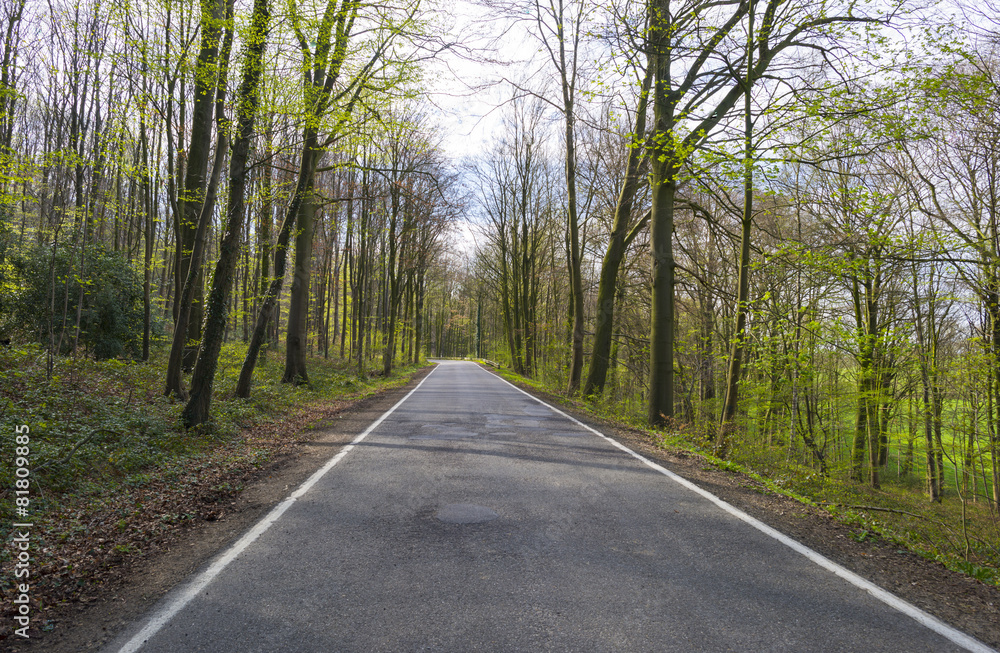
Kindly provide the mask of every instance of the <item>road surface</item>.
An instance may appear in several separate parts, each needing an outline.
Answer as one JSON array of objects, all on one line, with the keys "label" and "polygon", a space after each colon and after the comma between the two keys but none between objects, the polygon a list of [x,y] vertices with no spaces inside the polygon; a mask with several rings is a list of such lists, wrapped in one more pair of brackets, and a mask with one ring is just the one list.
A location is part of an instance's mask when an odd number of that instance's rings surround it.
[{"label": "road surface", "polygon": [[643,462],[472,363],[443,362],[370,431],[204,571],[183,583],[106,651],[246,653],[312,651],[799,651],[976,651],[921,624]]}]

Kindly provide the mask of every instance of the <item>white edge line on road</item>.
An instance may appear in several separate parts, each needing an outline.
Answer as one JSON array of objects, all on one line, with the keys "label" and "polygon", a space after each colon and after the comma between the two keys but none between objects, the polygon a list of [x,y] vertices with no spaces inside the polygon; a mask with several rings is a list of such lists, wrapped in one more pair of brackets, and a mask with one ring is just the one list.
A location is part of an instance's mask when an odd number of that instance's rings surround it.
[{"label": "white edge line on road", "polygon": [[157,611],[140,631],[119,649],[119,653],[136,653],[144,643],[161,629],[194,598],[238,556],[259,537],[270,528],[293,503],[307,492],[331,469],[336,465],[415,392],[434,371],[436,366],[407,394],[371,424],[307,479],[293,492],[277,505],[207,568]]},{"label": "white edge line on road", "polygon": [[995,650],[964,633],[946,624],[937,618],[834,562],[821,554],[778,531],[675,473],[648,459],[617,441],[511,383],[498,375],[483,369],[488,373],[525,395],[601,438],[677,483],[709,500],[728,513],[804,556],[811,561],[870,594],[875,598],[911,618],[954,643],[973,653],[997,653]]}]

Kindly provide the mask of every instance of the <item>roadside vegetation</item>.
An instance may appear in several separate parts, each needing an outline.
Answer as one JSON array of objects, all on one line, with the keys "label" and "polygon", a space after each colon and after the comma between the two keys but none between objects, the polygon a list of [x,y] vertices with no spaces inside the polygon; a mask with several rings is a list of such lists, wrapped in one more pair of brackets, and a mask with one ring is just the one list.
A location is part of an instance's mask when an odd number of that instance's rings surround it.
[{"label": "roadside vegetation", "polygon": [[[618,425],[641,431],[653,443],[668,451],[682,450],[703,457],[709,465],[755,478],[767,490],[828,511],[841,521],[854,527],[851,536],[861,541],[879,537],[989,584],[1000,586],[1000,524],[987,492],[991,488],[980,483],[974,490],[971,479],[962,479],[961,464],[948,467],[949,488],[939,502],[927,502],[926,480],[910,459],[926,455],[916,444],[911,451],[906,431],[894,434],[889,447],[889,456],[879,490],[851,477],[849,462],[834,462],[837,458],[850,461],[850,445],[841,442],[838,452],[829,447],[832,460],[825,475],[818,468],[805,445],[772,436],[770,444],[742,433],[725,459],[719,458],[704,430],[713,428],[713,424],[673,424],[663,429],[649,429],[641,407],[568,398],[561,383],[530,379],[503,368],[500,373],[507,379],[552,395],[578,410]],[[847,425],[854,416],[847,412],[842,417]],[[758,415],[751,415],[744,423],[752,425]]]},{"label": "roadside vegetation", "polygon": [[[312,358],[312,386],[280,383],[283,351],[271,351],[256,369],[253,399],[238,399],[233,394],[246,345],[232,342],[222,349],[214,419],[197,429],[185,429],[180,415],[184,404],[161,394],[167,351],[163,346],[153,349],[151,361],[57,357],[50,364],[44,348],[34,345],[0,348],[0,428],[11,434],[20,423],[30,426],[31,520],[33,524],[32,599],[38,617],[61,602],[86,599],[131,557],[144,555],[169,540],[170,534],[184,525],[221,517],[249,479],[293,443],[310,438],[308,432],[357,400],[406,383],[420,365],[401,366],[388,378],[373,370],[358,375],[354,367],[341,361]],[[14,439],[3,438],[0,468],[0,511],[14,515]],[[6,573],[0,586],[9,610],[16,578]],[[0,553],[0,563],[9,570],[15,550],[6,546]],[[10,519],[0,525],[0,535],[6,542],[12,537]],[[46,617],[42,615],[34,627],[45,629]]]}]

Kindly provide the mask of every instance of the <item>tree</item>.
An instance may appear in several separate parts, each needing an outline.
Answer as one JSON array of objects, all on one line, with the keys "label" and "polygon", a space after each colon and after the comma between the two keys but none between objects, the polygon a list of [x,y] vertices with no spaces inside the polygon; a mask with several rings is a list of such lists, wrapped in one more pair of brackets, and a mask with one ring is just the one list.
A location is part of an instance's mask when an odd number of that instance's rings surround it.
[{"label": "tree", "polygon": [[632,225],[635,198],[642,180],[640,174],[645,155],[645,136],[648,102],[654,69],[647,64],[643,77],[635,113],[633,132],[629,136],[628,155],[624,177],[614,210],[613,224],[606,252],[602,262],[597,298],[595,335],[588,377],[583,392],[584,396],[599,395],[604,390],[610,358],[618,275],[625,252],[629,245],[648,223],[649,213],[645,213],[636,225]]},{"label": "tree", "polygon": [[247,184],[248,162],[256,115],[259,105],[259,95],[270,15],[268,0],[255,0],[248,40],[248,48],[243,65],[242,78],[236,97],[236,138],[232,144],[229,166],[229,191],[226,228],[220,246],[220,253],[215,269],[208,304],[204,335],[192,378],[192,388],[189,400],[181,414],[186,426],[191,427],[206,421],[208,417],[215,373],[224,335],[227,317],[226,310],[233,281],[233,273],[238,261],[246,212],[245,192]]},{"label": "tree", "polygon": [[[828,0],[771,0],[760,4],[731,0],[712,4],[712,12],[704,12],[705,2],[693,0],[674,7],[666,0],[650,0],[648,7],[651,63],[654,67],[654,129],[649,144],[652,172],[653,202],[651,228],[653,274],[652,285],[653,293],[650,334],[650,376],[647,420],[653,425],[663,424],[673,416],[674,349],[674,259],[672,241],[674,207],[678,184],[689,154],[708,142],[717,126],[728,117],[739,99],[749,91],[746,80],[760,79],[780,55],[802,48],[826,51],[833,26],[886,21],[893,14],[855,5],[842,7]],[[758,30],[748,29],[755,47],[747,48],[736,36],[738,27],[753,16],[762,16]],[[732,73],[738,70],[746,70],[745,78]]]},{"label": "tree", "polygon": [[[436,137],[423,114],[404,110],[394,125],[388,126],[384,154],[388,168],[383,173],[388,195],[386,208],[387,222],[385,233],[388,310],[383,353],[383,375],[388,376],[392,372],[397,346],[407,343],[405,338],[400,338],[399,318],[405,287],[410,287],[410,295],[423,292],[422,288],[413,288],[413,283],[423,285],[422,273],[439,234],[442,223],[447,220],[450,201],[448,194],[453,181],[445,171],[440,151],[431,139]],[[417,321],[422,308],[422,298],[412,297],[416,303]]]},{"label": "tree", "polygon": [[18,99],[17,82],[19,75],[19,57],[22,43],[21,30],[26,0],[16,0],[10,3],[5,3],[0,16],[0,28],[4,33],[2,52],[0,56],[0,157],[6,159],[12,155],[13,133],[16,114],[15,110]]},{"label": "tree", "polygon": [[[1000,237],[1000,209],[992,199],[1000,195],[1000,160],[996,155],[1000,142],[996,116],[1000,98],[1000,77],[993,54],[966,53],[957,66],[944,68],[935,75],[919,78],[914,82],[924,113],[918,114],[925,138],[903,143],[893,169],[899,181],[907,186],[908,196],[918,211],[928,219],[955,272],[975,294],[981,304],[986,323],[981,342],[990,366],[987,382],[992,391],[992,412],[988,433],[992,458],[994,503],[1000,504],[1000,439],[996,425],[1000,423]],[[927,313],[917,318],[928,322],[922,333],[922,375],[926,375],[924,408],[928,438],[932,438],[930,425],[933,421],[936,441],[940,433],[940,412],[936,381],[931,306],[927,305]],[[941,488],[934,488],[934,478],[943,478],[943,453],[931,469],[929,493],[932,499],[938,499]]]},{"label": "tree", "polygon": [[570,279],[572,316],[571,359],[568,387],[570,394],[580,389],[583,365],[584,314],[582,261],[577,190],[577,158],[576,131],[578,86],[580,79],[581,40],[584,36],[588,10],[584,3],[570,3],[569,8],[563,0],[535,1],[535,17],[539,37],[558,75],[562,103],[553,103],[564,116],[564,164],[566,191],[566,209],[569,243],[569,256],[568,267]]},{"label": "tree", "polygon": [[189,341],[200,340],[202,283],[201,266],[208,226],[214,206],[214,194],[221,168],[225,129],[220,125],[216,164],[209,179],[208,170],[214,110],[224,102],[225,75],[231,41],[231,27],[225,46],[220,48],[225,20],[226,0],[203,0],[201,17],[201,46],[194,73],[195,96],[190,145],[187,155],[183,191],[178,194],[176,227],[177,231],[176,279],[178,288],[182,288],[175,306],[175,327],[166,377],[165,394],[187,399],[182,379],[185,349]]},{"label": "tree", "polygon": [[[314,22],[307,21],[296,2],[290,4],[292,25],[302,56],[302,99],[305,117],[297,183],[286,218],[296,225],[295,253],[286,345],[285,382],[307,383],[306,358],[306,319],[316,199],[313,192],[316,170],[324,148],[340,137],[359,101],[367,101],[366,94],[377,88],[385,93],[402,82],[407,72],[405,62],[391,59],[392,46],[416,27],[420,0],[398,6],[366,4],[360,0],[330,0],[320,18]],[[327,115],[334,112],[328,138],[321,139],[320,133]],[[316,32],[314,41],[306,37],[306,29],[314,25]],[[366,30],[368,19],[374,19],[376,27],[373,33]],[[350,55],[356,68],[345,66]],[[371,11],[373,16],[362,16],[362,8]]]},{"label": "tree", "polygon": [[538,308],[540,279],[539,255],[552,213],[547,195],[549,190],[547,154],[542,133],[542,103],[520,98],[511,105],[506,123],[507,131],[491,151],[487,164],[475,171],[484,191],[480,200],[485,219],[484,229],[487,246],[479,255],[489,274],[487,281],[501,306],[503,329],[512,366],[517,373],[532,376],[536,369]]}]

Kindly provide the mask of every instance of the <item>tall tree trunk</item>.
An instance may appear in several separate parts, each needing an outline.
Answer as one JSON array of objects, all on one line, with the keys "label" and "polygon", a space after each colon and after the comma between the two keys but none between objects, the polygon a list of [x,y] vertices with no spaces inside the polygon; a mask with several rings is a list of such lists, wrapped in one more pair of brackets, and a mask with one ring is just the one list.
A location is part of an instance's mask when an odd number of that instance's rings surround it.
[{"label": "tall tree trunk", "polygon": [[879,381],[876,375],[871,384],[873,396],[866,397],[867,419],[866,417],[869,472],[869,485],[875,489],[880,489],[880,484],[879,446],[880,422],[878,412],[879,401],[877,395],[879,391]]},{"label": "tall tree trunk", "polygon": [[992,474],[993,502],[996,507],[1000,509],[1000,438],[997,433],[1000,422],[993,414],[993,407],[1000,404],[1000,395],[997,390],[1000,386],[1000,379],[994,373],[989,385],[988,406],[989,413],[988,422],[988,433]]},{"label": "tall tree trunk", "polygon": [[[354,276],[355,265],[354,260],[354,254],[352,250],[354,214],[355,173],[353,168],[350,173],[348,189],[347,216],[345,235],[345,245],[343,255],[344,259],[344,278],[342,292],[342,317],[340,337],[340,358],[344,360],[346,352],[346,341],[349,315],[348,308],[348,289]],[[353,351],[353,335],[351,345]]]},{"label": "tall tree trunk", "polygon": [[151,329],[151,301],[155,223],[155,216],[149,152],[147,128],[143,119],[140,126],[140,137],[142,153],[142,180],[141,184],[143,213],[145,220],[145,242],[143,274],[143,340],[142,361],[148,361],[149,357]]},{"label": "tall tree trunk", "polygon": [[566,115],[565,126],[566,154],[567,212],[569,224],[571,289],[574,308],[572,334],[572,350],[568,389],[571,394],[579,390],[582,376],[583,362],[584,314],[582,268],[582,255],[579,231],[576,183],[576,158],[575,141],[573,84],[567,85],[564,79],[564,103]]},{"label": "tall tree trunk", "polygon": [[674,261],[672,249],[673,214],[676,189],[675,170],[667,162],[653,162],[653,201],[651,229],[651,241],[653,261],[650,339],[650,371],[647,421],[654,426],[665,425],[674,415],[673,369],[674,337]]},{"label": "tall tree trunk", "polygon": [[[394,169],[390,181],[390,201],[389,222],[387,236],[388,258],[387,263],[388,321],[385,333],[382,367],[383,376],[388,377],[392,370],[395,351],[396,333],[396,323],[400,300],[399,275],[397,257],[399,253],[399,242],[404,239],[397,232],[397,226],[400,219],[400,204],[398,171]],[[401,231],[405,232],[405,225]]]},{"label": "tall tree trunk", "polygon": [[984,345],[989,367],[988,372],[988,401],[990,405],[989,411],[988,426],[992,468],[993,501],[997,509],[1000,509],[1000,279],[997,274],[997,270],[993,263],[995,259],[984,256],[980,266],[986,273],[982,299],[985,311],[986,330],[989,335]]},{"label": "tall tree trunk", "polygon": [[[194,96],[190,144],[186,156],[182,193],[177,196],[180,220],[177,246],[178,262],[176,277],[178,284],[178,296],[192,268],[195,272],[190,301],[189,318],[181,328],[181,336],[189,343],[197,343],[201,336],[201,320],[203,313],[203,275],[199,264],[193,261],[195,242],[199,237],[200,221],[208,194],[213,109],[217,106],[217,88],[226,82],[219,72],[223,67],[220,54],[227,0],[202,0],[200,27],[202,35],[199,54],[194,73]],[[187,344],[183,355],[182,368],[190,369],[197,351],[196,345]],[[175,371],[168,369],[168,393],[171,385],[179,387],[180,370]],[[179,319],[182,306],[178,306],[175,312]]]},{"label": "tall tree trunk", "polygon": [[292,231],[299,213],[297,205],[303,200],[297,192],[293,197],[291,205],[279,229],[274,249],[274,274],[262,299],[236,388],[235,395],[242,398],[249,398],[252,382],[252,377],[262,346],[270,334],[268,328],[272,323],[273,316],[286,272],[287,250]]},{"label": "tall tree trunk", "polygon": [[420,351],[424,336],[423,331],[423,311],[425,295],[425,267],[421,266],[417,271],[415,305],[415,344],[413,351],[412,361],[415,365],[420,362]]},{"label": "tall tree trunk", "polygon": [[179,311],[172,342],[171,352],[168,361],[165,395],[173,395],[186,400],[188,393],[184,390],[181,372],[185,366],[185,357],[189,351],[185,335],[191,335],[186,326],[195,318],[195,298],[201,286],[201,273],[200,269],[208,243],[208,229],[214,209],[215,194],[223,165],[224,152],[228,146],[224,131],[220,136],[218,145],[219,149],[198,223],[195,242],[189,261],[188,273],[179,297]]},{"label": "tall tree trunk", "polygon": [[268,0],[255,0],[249,38],[249,46],[244,63],[241,83],[237,97],[237,137],[232,147],[226,229],[220,247],[220,254],[216,266],[208,306],[204,337],[192,378],[192,386],[190,398],[182,413],[182,419],[187,427],[200,424],[208,419],[214,379],[226,325],[226,307],[230,297],[234,270],[238,264],[246,211],[245,192],[250,147],[254,131],[254,121],[258,107],[258,96],[263,70],[263,58],[270,15]]},{"label": "tall tree trunk", "polygon": [[749,283],[751,230],[753,218],[753,157],[754,153],[752,103],[754,39],[754,0],[750,0],[748,15],[747,58],[746,74],[743,80],[744,106],[744,199],[741,223],[741,235],[735,327],[726,385],[726,391],[721,413],[721,420],[716,446],[717,455],[724,459],[728,453],[731,433],[738,405],[739,384],[747,341],[746,326],[749,307]]},{"label": "tall tree trunk", "polygon": [[675,144],[676,109],[677,95],[672,91],[671,60],[672,37],[669,0],[650,0],[650,62],[654,69],[653,105],[654,109],[654,129],[649,148],[651,171],[652,200],[650,233],[652,266],[652,290],[650,318],[650,355],[647,420],[650,425],[663,426],[672,418],[674,413],[674,272],[675,264],[672,247],[675,196],[681,160]]},{"label": "tall tree trunk", "polygon": [[[183,387],[182,370],[185,366],[184,350],[189,339],[200,339],[199,309],[193,311],[192,304],[197,302],[200,307],[202,279],[200,269],[203,246],[211,212],[205,210],[211,183],[208,172],[213,109],[216,105],[216,89],[218,84],[223,84],[218,70],[223,13],[226,7],[226,0],[205,0],[202,4],[201,26],[202,34],[201,47],[195,70],[195,99],[192,120],[191,146],[188,150],[183,192],[179,193],[177,202],[179,221],[175,278],[180,284],[175,290],[175,310],[176,320],[171,351],[166,374],[165,394],[186,398],[186,392]],[[222,165],[213,170],[213,177],[217,178]],[[223,145],[221,133],[218,147]],[[217,163],[221,163],[221,157],[217,156]],[[192,322],[196,323],[195,327],[188,327]]]},{"label": "tall tree trunk", "polygon": [[261,165],[262,176],[261,189],[262,198],[258,222],[259,256],[259,266],[255,297],[255,310],[259,315],[260,306],[262,306],[271,283],[272,235],[274,216],[274,210],[273,179],[274,169],[271,164],[273,137],[273,128],[269,125],[265,133],[265,140],[264,161]]},{"label": "tall tree trunk", "polygon": [[304,140],[296,194],[301,197],[297,207],[295,251],[286,340],[286,361],[282,381],[288,383],[305,384],[309,382],[306,365],[307,327],[306,323],[312,255],[312,243],[316,208],[314,194],[315,169],[320,156],[317,133],[313,127],[307,127],[304,134]]},{"label": "tall tree trunk", "polygon": [[625,175],[616,205],[613,226],[605,256],[602,263],[597,299],[595,336],[589,373],[583,391],[584,396],[599,395],[603,392],[606,381],[613,334],[615,299],[617,292],[617,276],[629,241],[638,231],[629,232],[629,224],[636,194],[641,182],[640,169],[644,154],[643,145],[649,94],[655,67],[648,64],[642,84],[629,149]]},{"label": "tall tree trunk", "polygon": [[[936,375],[934,368],[933,338],[928,339],[928,334],[925,329],[924,318],[918,293],[918,279],[916,267],[914,264],[912,276],[916,318],[915,323],[919,353],[919,363],[922,388],[922,411],[924,419],[924,431],[926,451],[927,483],[928,496],[933,503],[942,499],[941,484],[941,471],[938,467],[938,459],[935,453],[936,448],[933,427],[936,402],[933,398],[936,393],[935,382]],[[928,315],[928,327],[933,319],[933,315]]]},{"label": "tall tree trunk", "polygon": [[877,321],[871,312],[872,306],[870,280],[865,279],[863,286],[855,276],[852,280],[851,291],[856,323],[856,333],[858,348],[858,384],[855,429],[852,450],[852,477],[858,481],[864,481],[864,465],[872,430],[878,428],[871,423],[872,413],[872,405],[874,401],[877,363],[876,356]]},{"label": "tall tree trunk", "polygon": [[14,120],[17,95],[15,82],[17,77],[19,47],[22,42],[20,31],[26,0],[13,0],[9,6],[8,20],[5,29],[5,35],[2,56],[0,56],[0,153],[6,154],[11,151]]},{"label": "tall tree trunk", "polygon": [[331,344],[335,347],[338,334],[340,307],[339,299],[340,295],[340,280],[342,268],[343,258],[339,244],[340,234],[338,224],[337,228],[338,230],[334,243],[335,250],[334,255],[332,290],[329,301],[333,305],[332,330]]}]

